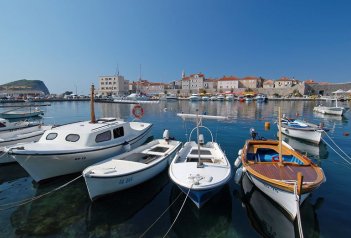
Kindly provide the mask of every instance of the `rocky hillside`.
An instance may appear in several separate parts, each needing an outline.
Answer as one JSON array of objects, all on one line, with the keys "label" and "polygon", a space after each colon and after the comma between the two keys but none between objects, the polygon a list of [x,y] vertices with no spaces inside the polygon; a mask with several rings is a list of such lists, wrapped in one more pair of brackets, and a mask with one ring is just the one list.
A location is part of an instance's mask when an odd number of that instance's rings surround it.
[{"label": "rocky hillside", "polygon": [[6,84],[0,85],[0,90],[3,91],[7,90],[16,91],[24,91],[22,90],[29,91],[31,90],[36,91],[42,91],[45,95],[49,94],[49,91],[45,84],[42,81],[38,80],[33,80],[21,79],[23,80],[19,80],[12,82]]}]

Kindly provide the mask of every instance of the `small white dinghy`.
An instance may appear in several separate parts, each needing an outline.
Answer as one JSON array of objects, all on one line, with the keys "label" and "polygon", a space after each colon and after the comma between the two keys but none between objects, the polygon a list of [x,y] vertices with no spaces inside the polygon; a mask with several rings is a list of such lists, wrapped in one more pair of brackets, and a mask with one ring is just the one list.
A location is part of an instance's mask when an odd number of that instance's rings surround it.
[{"label": "small white dinghy", "polygon": [[165,131],[164,135],[164,139],[157,139],[150,142],[131,151],[110,158],[88,167],[83,172],[83,174],[91,200],[93,200],[101,196],[126,189],[144,182],[159,174],[161,172],[169,165],[171,160],[180,148],[182,143],[178,141],[168,139],[168,131]]},{"label": "small white dinghy", "polygon": [[[198,208],[202,207],[205,203],[227,183],[231,177],[231,166],[225,154],[221,149],[218,143],[214,142],[212,132],[206,127],[202,126],[202,119],[226,119],[225,117],[188,114],[176,114],[179,116],[185,118],[197,118],[197,126],[190,132],[189,141],[185,143],[181,150],[176,155],[171,164],[169,170],[169,175],[171,179],[185,194],[189,194],[190,199],[195,203]],[[204,128],[208,130],[212,138],[211,142],[204,143],[203,135],[199,133],[199,128]],[[197,128],[197,134],[198,142],[190,141],[192,133]]]}]

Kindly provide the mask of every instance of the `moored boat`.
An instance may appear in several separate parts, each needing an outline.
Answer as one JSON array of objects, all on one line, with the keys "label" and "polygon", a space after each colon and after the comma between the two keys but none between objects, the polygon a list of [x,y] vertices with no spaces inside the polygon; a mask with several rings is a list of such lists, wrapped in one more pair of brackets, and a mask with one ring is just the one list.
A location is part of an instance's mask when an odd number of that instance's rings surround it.
[{"label": "moored boat", "polygon": [[103,195],[123,190],[144,182],[162,172],[170,163],[172,159],[181,146],[181,142],[173,140],[171,140],[166,135],[163,139],[154,140],[131,151],[107,159],[103,161],[88,167],[83,172],[83,176],[85,180],[91,200]]},{"label": "moored boat", "polygon": [[317,189],[326,179],[323,170],[309,159],[293,149],[292,147],[282,141],[266,140],[256,140],[254,135],[252,140],[247,140],[242,150],[239,151],[239,156],[234,164],[237,166],[241,163],[243,168],[237,169],[236,178],[241,177],[240,173],[244,172],[253,183],[258,188],[282,207],[293,219],[297,216],[300,206],[310,193]]},{"label": "moored boat", "polygon": [[[169,174],[170,178],[185,194],[189,194],[190,199],[195,203],[198,208],[202,206],[228,182],[231,177],[231,166],[225,154],[220,147],[218,143],[214,142],[211,131],[206,127],[202,126],[202,119],[225,119],[225,117],[188,114],[176,114],[183,118],[197,118],[197,126],[191,132],[188,140],[174,158],[169,168]],[[199,133],[199,128],[204,128],[208,130],[211,136],[211,140],[205,144],[204,141],[203,135]],[[191,136],[196,128],[197,134],[197,141],[191,141]]]},{"label": "moored boat", "polygon": [[22,121],[10,122],[9,120],[2,118],[0,118],[0,137],[3,132],[7,132],[21,129],[34,127],[40,125],[40,123],[38,122]]},{"label": "moored boat", "polygon": [[336,103],[336,105],[334,106],[327,106],[319,105],[313,108],[313,111],[324,114],[334,115],[341,116],[350,108],[342,107],[338,106],[337,99],[335,99]]},{"label": "moored boat", "polygon": [[152,124],[141,122],[127,122],[119,120],[115,118],[107,118],[95,119],[93,99],[93,88],[92,86],[91,107],[91,121],[77,122],[56,127],[46,131],[38,142],[25,144],[18,147],[12,147],[6,151],[32,176],[32,178],[37,182],[54,177],[82,171],[86,167],[115,155],[122,153],[131,148],[133,149],[143,144],[150,137],[151,133]]},{"label": "moored boat", "polygon": [[34,108],[34,110],[24,111],[16,111],[21,108],[16,108],[18,109],[12,109],[12,110],[0,113],[0,117],[6,119],[14,119],[25,118],[38,117],[44,115],[44,111],[38,108]]}]

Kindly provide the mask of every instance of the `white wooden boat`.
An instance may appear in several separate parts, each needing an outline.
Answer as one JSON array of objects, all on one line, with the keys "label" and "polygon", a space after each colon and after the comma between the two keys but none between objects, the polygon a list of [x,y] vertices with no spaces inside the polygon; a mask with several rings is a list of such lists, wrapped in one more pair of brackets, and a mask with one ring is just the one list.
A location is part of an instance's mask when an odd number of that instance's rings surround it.
[{"label": "white wooden boat", "polygon": [[240,172],[245,172],[248,177],[256,187],[276,202],[294,219],[298,213],[299,207],[311,192],[318,188],[326,179],[323,170],[306,157],[296,151],[289,145],[281,141],[281,133],[279,141],[269,140],[247,140],[242,150],[239,151],[239,156],[235,162],[236,167],[241,161],[243,169],[239,168],[236,173],[236,178],[241,177]]},{"label": "white wooden boat", "polygon": [[124,153],[120,155],[112,157],[103,161],[88,167],[83,172],[83,174],[91,201],[103,195],[108,194],[126,189],[147,181],[160,173],[170,164],[171,160],[175,155],[181,146],[181,142],[167,139],[160,139],[152,141],[129,152]]},{"label": "white wooden boat", "polygon": [[25,111],[17,111],[18,107],[17,109],[12,109],[12,110],[0,113],[0,117],[6,119],[15,119],[24,118],[37,117],[43,115],[44,115],[44,111],[38,108],[33,109],[35,110]]},{"label": "white wooden boat", "polygon": [[[296,119],[289,119],[283,116],[282,121],[281,128],[281,132],[286,135],[296,138],[312,142],[318,144],[320,143],[322,137],[322,133],[326,130],[324,128],[312,123]],[[278,127],[280,126],[277,123]]]},{"label": "white wooden boat", "polygon": [[338,106],[337,102],[337,98],[336,100],[335,98],[336,104],[335,106],[327,106],[319,105],[315,107],[314,107],[313,111],[320,113],[334,115],[341,116],[349,109],[347,108]]},{"label": "white wooden boat", "polygon": [[113,118],[102,118],[95,121],[93,88],[92,86],[91,105],[91,121],[77,122],[56,127],[46,131],[38,142],[25,144],[18,147],[13,147],[6,151],[30,174],[30,176],[37,182],[54,177],[79,172],[93,164],[141,145],[150,137],[151,133],[152,124],[140,122],[126,122]]},{"label": "white wooden boat", "polygon": [[10,122],[9,120],[2,118],[0,118],[0,137],[3,132],[7,132],[16,130],[21,129],[33,127],[39,126],[38,125],[41,123],[37,122],[22,121]]},{"label": "white wooden boat", "polygon": [[[181,150],[177,153],[172,162],[169,169],[169,174],[170,178],[185,194],[189,194],[190,199],[195,203],[198,208],[202,206],[228,182],[231,177],[231,166],[225,154],[220,147],[218,143],[214,142],[211,131],[206,127],[202,126],[202,119],[225,119],[224,117],[187,114],[176,114],[179,116],[186,118],[197,118],[197,126],[190,132],[189,141],[185,143]],[[204,143],[203,136],[199,132],[199,128],[204,128],[208,130],[212,137],[210,142]],[[196,128],[198,141],[191,141],[191,136]]]}]

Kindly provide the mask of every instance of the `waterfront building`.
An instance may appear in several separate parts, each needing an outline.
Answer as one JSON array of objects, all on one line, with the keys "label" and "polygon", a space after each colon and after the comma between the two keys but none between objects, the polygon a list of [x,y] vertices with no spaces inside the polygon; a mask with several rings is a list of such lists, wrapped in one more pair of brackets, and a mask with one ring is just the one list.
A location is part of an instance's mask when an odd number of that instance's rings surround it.
[{"label": "waterfront building", "polygon": [[274,81],[272,80],[264,80],[263,84],[263,88],[274,88]]},{"label": "waterfront building", "polygon": [[128,91],[129,81],[124,79],[124,77],[120,75],[115,75],[113,76],[100,76],[99,79],[99,88],[98,93],[105,96],[109,96],[113,95],[120,96],[128,95]]},{"label": "waterfront building", "polygon": [[300,85],[301,83],[300,81],[296,80],[293,78],[291,79],[287,77],[283,77],[277,80],[275,80],[274,85],[275,88],[290,88],[296,85]]},{"label": "waterfront building", "polygon": [[182,89],[185,89],[195,91],[199,90],[204,88],[205,75],[201,73],[197,73],[199,74],[193,74],[186,77],[183,73],[182,84]]},{"label": "waterfront building", "polygon": [[218,82],[217,89],[220,90],[224,91],[228,91],[232,89],[236,89],[239,88],[239,78],[238,78],[234,76],[224,76],[218,80]]},{"label": "waterfront building", "polygon": [[263,78],[259,77],[255,77],[249,76],[247,77],[246,77],[239,79],[239,88],[262,88],[263,82]]}]

